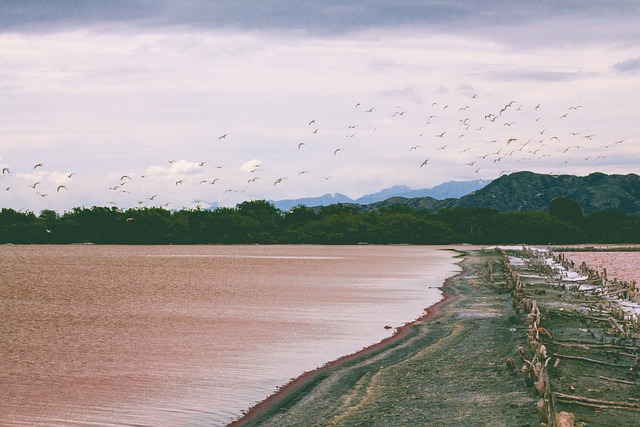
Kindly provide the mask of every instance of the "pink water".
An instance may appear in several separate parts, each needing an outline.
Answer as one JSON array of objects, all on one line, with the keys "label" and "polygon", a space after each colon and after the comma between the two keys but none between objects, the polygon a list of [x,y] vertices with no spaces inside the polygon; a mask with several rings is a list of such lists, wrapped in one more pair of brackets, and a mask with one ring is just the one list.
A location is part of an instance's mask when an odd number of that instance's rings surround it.
[{"label": "pink water", "polygon": [[602,272],[605,268],[607,271],[607,276],[610,280],[617,279],[623,281],[640,283],[640,271],[638,267],[640,264],[640,252],[635,251],[623,252],[612,251],[610,252],[564,252],[565,257],[573,261],[579,266],[583,261],[591,268]]},{"label": "pink water", "polygon": [[445,279],[458,271],[452,252],[432,247],[390,246],[1,246],[0,256],[0,425],[55,425],[223,426],[295,376],[383,339],[392,333],[384,325],[399,326],[416,318],[441,298],[440,287]]}]

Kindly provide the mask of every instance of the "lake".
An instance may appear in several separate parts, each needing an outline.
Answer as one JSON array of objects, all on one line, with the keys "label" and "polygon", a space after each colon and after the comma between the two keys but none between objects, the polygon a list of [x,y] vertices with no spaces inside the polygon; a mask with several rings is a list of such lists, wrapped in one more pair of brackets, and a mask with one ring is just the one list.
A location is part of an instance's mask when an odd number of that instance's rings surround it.
[{"label": "lake", "polygon": [[589,251],[579,252],[563,252],[564,256],[568,259],[573,261],[578,267],[583,261],[591,268],[601,272],[605,269],[607,270],[607,276],[609,280],[617,279],[623,281],[640,283],[640,271],[637,266],[640,266],[640,251]]},{"label": "lake", "polygon": [[384,326],[398,327],[423,315],[426,308],[441,300],[443,280],[459,272],[454,252],[437,247],[413,246],[107,246],[90,245],[20,246],[0,245],[0,396],[0,424],[37,426],[106,425],[169,426],[224,426],[298,375],[384,339],[394,332]]}]

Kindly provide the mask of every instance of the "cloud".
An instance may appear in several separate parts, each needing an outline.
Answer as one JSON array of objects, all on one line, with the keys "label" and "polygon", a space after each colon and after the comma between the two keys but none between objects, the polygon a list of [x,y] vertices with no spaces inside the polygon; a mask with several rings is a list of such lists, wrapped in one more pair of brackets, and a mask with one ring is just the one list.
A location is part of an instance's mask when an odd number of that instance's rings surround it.
[{"label": "cloud", "polygon": [[623,61],[614,64],[614,69],[619,72],[628,73],[634,73],[640,71],[640,57],[636,58],[630,59]]},{"label": "cloud", "polygon": [[585,79],[593,76],[593,73],[586,73],[570,71],[551,71],[535,68],[516,68],[508,70],[497,70],[480,73],[479,75],[489,80],[498,81],[521,81],[544,82],[565,82]]},{"label": "cloud", "polygon": [[185,175],[191,175],[198,174],[202,172],[202,166],[198,163],[192,162],[182,159],[183,160],[173,161],[169,167],[156,166],[152,166],[147,169],[144,175],[155,176],[172,176],[170,177]]},{"label": "cloud", "polygon": [[639,6],[636,0],[612,0],[605,2],[594,0],[581,0],[534,2],[506,0],[460,0],[456,1],[428,0],[417,1],[407,0],[352,0],[348,2],[341,0],[191,0],[185,4],[169,0],[113,0],[107,2],[100,0],[69,1],[29,0],[13,1],[5,0],[1,3],[0,27],[8,31],[23,30],[47,30],[92,25],[112,26],[116,24],[143,26],[189,26],[212,29],[226,28],[267,30],[274,29],[311,31],[317,33],[344,33],[368,28],[419,27],[449,28],[453,25],[459,29],[486,26],[518,25],[528,22],[536,22],[546,17],[623,16],[639,16]]},{"label": "cloud", "polygon": [[383,91],[378,92],[378,94],[384,97],[395,98],[401,97],[410,99],[412,101],[416,104],[422,104],[424,101],[423,97],[418,93],[414,87],[405,87],[401,89],[395,89]]},{"label": "cloud", "polygon": [[240,165],[240,170],[244,172],[252,172],[261,167],[262,167],[262,161],[259,159],[252,159]]}]

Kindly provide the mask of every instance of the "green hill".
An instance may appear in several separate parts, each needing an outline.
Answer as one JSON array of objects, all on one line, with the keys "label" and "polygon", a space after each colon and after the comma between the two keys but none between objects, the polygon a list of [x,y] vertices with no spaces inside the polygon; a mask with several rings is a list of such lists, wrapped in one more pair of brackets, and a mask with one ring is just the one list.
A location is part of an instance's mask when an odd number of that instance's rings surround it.
[{"label": "green hill", "polygon": [[566,197],[576,201],[582,208],[585,214],[600,211],[616,211],[628,214],[640,214],[640,176],[633,174],[623,175],[596,173],[585,176],[539,174],[531,172],[518,172],[502,176],[481,189],[457,199],[436,200],[430,197],[410,198],[394,198],[364,206],[362,210],[376,210],[387,207],[403,205],[412,209],[425,209],[436,211],[446,208],[461,207],[494,209],[502,212],[523,211],[547,211],[550,201],[557,197]]}]

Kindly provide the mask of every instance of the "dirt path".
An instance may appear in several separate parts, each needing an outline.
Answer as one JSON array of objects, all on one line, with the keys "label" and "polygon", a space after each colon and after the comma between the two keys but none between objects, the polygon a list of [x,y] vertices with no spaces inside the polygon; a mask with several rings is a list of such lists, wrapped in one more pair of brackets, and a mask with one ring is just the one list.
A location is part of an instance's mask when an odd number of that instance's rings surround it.
[{"label": "dirt path", "polygon": [[[499,268],[500,256],[494,251],[470,251],[461,262],[464,272],[448,280],[445,288],[448,298],[436,307],[429,316],[405,328],[398,337],[358,355],[344,359],[300,378],[257,407],[235,425],[250,426],[465,426],[539,426],[539,419],[535,406],[537,396],[532,388],[525,385],[522,375],[506,366],[506,360],[518,354],[518,347],[523,344],[527,326],[522,315],[517,315],[513,309],[511,296],[502,283]],[[487,259],[495,266],[492,280],[488,280],[486,264]]]}]

